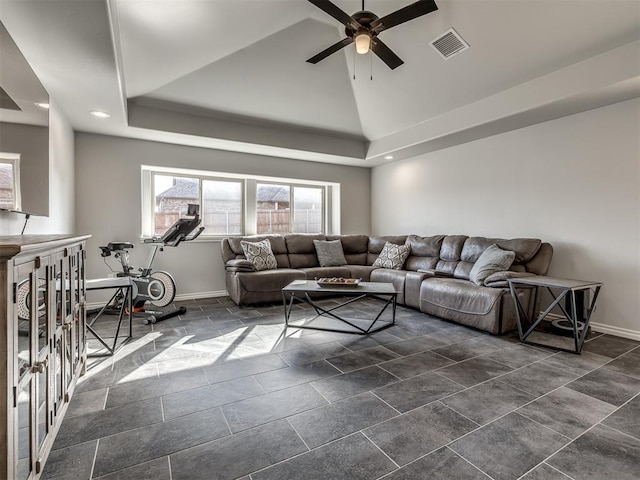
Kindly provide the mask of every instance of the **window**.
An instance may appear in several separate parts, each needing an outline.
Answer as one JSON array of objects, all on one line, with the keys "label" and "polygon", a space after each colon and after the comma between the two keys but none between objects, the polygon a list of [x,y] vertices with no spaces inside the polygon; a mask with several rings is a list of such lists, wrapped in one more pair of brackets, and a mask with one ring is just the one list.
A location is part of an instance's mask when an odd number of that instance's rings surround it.
[{"label": "window", "polygon": [[20,158],[19,154],[4,153],[0,153],[0,209],[15,210],[21,210],[20,178],[19,162]]},{"label": "window", "polygon": [[142,165],[142,237],[161,235],[181,217],[186,215],[189,203],[200,205],[200,216],[205,229],[200,238],[238,235],[292,233],[339,233],[340,217],[340,191],[339,184],[267,177],[148,166]]},{"label": "window", "polygon": [[320,233],[324,232],[323,199],[324,187],[307,187],[292,185],[258,183],[256,191],[257,219],[257,234],[282,233]]},{"label": "window", "polygon": [[153,235],[161,235],[180,218],[186,215],[189,204],[196,204],[200,206],[200,214],[206,235],[238,235],[242,233],[243,184],[240,180],[214,179],[203,178],[194,176],[181,176],[162,173],[153,173],[151,177],[153,196],[153,219],[151,231]]}]

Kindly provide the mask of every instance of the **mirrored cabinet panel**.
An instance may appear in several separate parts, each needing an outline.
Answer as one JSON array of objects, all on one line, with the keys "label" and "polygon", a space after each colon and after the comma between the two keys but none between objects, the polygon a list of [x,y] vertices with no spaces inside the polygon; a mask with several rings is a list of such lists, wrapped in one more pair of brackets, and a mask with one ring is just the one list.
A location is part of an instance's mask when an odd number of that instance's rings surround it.
[{"label": "mirrored cabinet panel", "polygon": [[8,420],[0,424],[0,479],[35,480],[39,479],[78,378],[86,368],[85,326],[86,322],[84,263],[86,236],[37,235],[28,236],[0,237],[0,287],[8,294],[1,297],[0,306],[3,317],[2,328],[7,330],[0,337],[0,351],[7,352],[7,369],[0,371],[0,395],[9,401],[0,402],[1,415]]}]

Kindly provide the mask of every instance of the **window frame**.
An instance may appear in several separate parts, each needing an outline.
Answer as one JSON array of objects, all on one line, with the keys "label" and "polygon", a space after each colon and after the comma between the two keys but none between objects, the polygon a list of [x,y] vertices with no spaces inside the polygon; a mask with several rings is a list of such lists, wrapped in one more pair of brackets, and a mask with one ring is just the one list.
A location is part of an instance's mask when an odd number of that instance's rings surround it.
[{"label": "window frame", "polygon": [[[296,188],[315,188],[320,190],[322,197],[321,201],[322,207],[321,223],[323,231],[310,233],[311,234],[326,234],[328,225],[327,218],[327,210],[328,206],[326,198],[327,198],[327,190],[326,185],[316,184],[306,184],[277,181],[256,180],[256,215],[258,210],[257,205],[257,189],[260,184],[269,185],[275,185],[286,186],[290,188],[290,198],[289,200],[290,210],[289,233],[306,233],[304,232],[295,232],[293,231],[295,212],[294,192]],[[264,233],[263,235],[273,234],[271,233]],[[257,223],[256,225],[256,232],[257,230]]]},{"label": "window frame", "polygon": [[0,163],[12,165],[13,171],[13,198],[14,200],[12,208],[0,207],[0,210],[17,211],[21,211],[22,207],[21,187],[20,176],[20,163],[21,157],[19,153],[0,152]]},{"label": "window frame", "polygon": [[199,180],[200,194],[201,216],[203,212],[203,199],[204,191],[202,187],[202,180],[240,182],[242,191],[241,222],[241,234],[221,234],[207,235],[206,229],[196,241],[204,242],[217,241],[230,236],[240,236],[257,235],[257,185],[260,183],[293,187],[290,192],[291,202],[291,209],[290,230],[293,225],[293,199],[295,187],[310,188],[320,188],[322,195],[322,234],[340,234],[340,187],[339,183],[254,175],[249,175],[234,173],[227,173],[190,169],[159,166],[141,165],[141,186],[142,206],[141,239],[148,238],[153,235],[155,224],[155,210],[154,175],[174,176],[178,177],[195,178]]}]

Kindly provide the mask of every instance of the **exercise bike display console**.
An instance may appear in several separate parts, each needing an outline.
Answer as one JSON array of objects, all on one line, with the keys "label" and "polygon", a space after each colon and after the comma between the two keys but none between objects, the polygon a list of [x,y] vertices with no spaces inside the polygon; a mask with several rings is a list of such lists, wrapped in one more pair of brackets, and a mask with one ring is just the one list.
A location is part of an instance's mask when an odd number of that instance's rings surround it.
[{"label": "exercise bike display console", "polygon": [[[133,272],[134,268],[129,264],[129,250],[134,248],[134,244],[129,242],[111,242],[104,246],[100,246],[101,254],[104,259],[112,255],[120,261],[123,270],[116,275],[120,277],[127,276],[132,278],[132,292],[134,312],[139,311],[144,311],[144,306],[147,301],[153,305],[161,308],[170,305],[175,298],[176,288],[174,279],[167,271],[152,271],[152,264],[158,251],[163,251],[164,247],[177,247],[180,243],[195,240],[205,228],[201,226],[194,235],[189,236],[201,222],[199,215],[199,206],[191,204],[188,207],[188,217],[180,218],[161,236],[144,239],[143,243],[153,245],[145,266]],[[166,314],[159,312],[145,312],[154,313],[145,319],[145,323],[151,323],[185,313],[186,309],[182,308]],[[125,299],[117,299],[118,302]]]}]

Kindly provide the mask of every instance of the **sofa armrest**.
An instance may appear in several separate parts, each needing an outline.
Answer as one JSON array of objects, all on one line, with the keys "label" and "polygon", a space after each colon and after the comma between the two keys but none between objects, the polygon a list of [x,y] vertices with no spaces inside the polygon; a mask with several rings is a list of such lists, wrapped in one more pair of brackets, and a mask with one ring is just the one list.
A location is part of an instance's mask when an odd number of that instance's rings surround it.
[{"label": "sofa armrest", "polygon": [[434,269],[418,269],[417,272],[425,274],[428,277],[436,277],[449,278],[453,278],[454,275],[452,273],[443,271],[439,271]]},{"label": "sofa armrest", "polygon": [[484,286],[491,287],[500,288],[504,288],[508,287],[508,279],[535,276],[535,274],[528,272],[502,271],[500,271],[493,274],[486,278],[484,282]]},{"label": "sofa armrest", "polygon": [[256,271],[253,263],[248,260],[244,259],[234,259],[226,262],[225,267],[226,271],[231,272],[251,272]]}]

